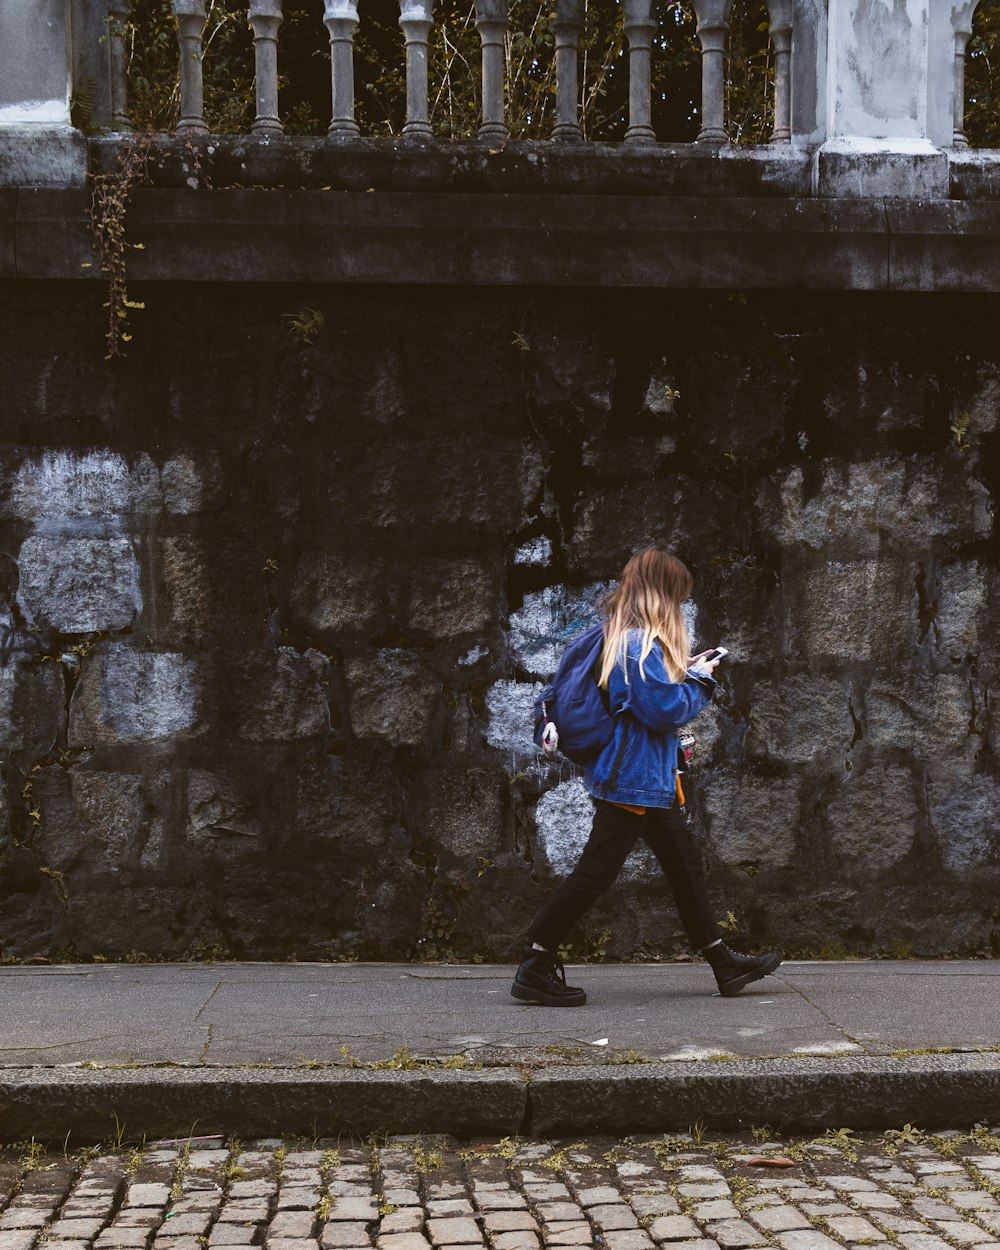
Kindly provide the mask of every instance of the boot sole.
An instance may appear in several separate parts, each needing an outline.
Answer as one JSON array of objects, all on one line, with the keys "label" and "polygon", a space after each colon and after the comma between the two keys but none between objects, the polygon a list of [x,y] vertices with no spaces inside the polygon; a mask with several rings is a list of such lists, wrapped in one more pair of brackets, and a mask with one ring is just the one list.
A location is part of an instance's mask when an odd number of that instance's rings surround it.
[{"label": "boot sole", "polygon": [[570,994],[557,996],[530,989],[515,983],[511,990],[511,996],[527,1004],[554,1007],[575,1007],[584,1005],[587,1001],[585,991],[581,989],[575,990]]},{"label": "boot sole", "polygon": [[730,997],[738,995],[746,986],[774,972],[782,962],[782,957],[774,954],[756,969],[719,986],[719,992],[722,997]]}]

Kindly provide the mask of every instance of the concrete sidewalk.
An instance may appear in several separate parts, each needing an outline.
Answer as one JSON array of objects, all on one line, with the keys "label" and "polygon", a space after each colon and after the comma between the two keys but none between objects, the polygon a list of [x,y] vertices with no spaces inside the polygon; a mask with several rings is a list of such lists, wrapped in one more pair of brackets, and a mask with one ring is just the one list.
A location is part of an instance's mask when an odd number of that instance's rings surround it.
[{"label": "concrete sidewalk", "polygon": [[708,1116],[707,1122],[811,1124],[827,1114],[845,1123],[892,1123],[894,1118],[1000,1117],[1000,961],[791,963],[734,999],[719,998],[706,964],[594,965],[570,970],[569,980],[585,986],[591,999],[583,1009],[526,1008],[508,996],[512,967],[363,964],[163,964],[4,967],[0,973],[0,1123],[9,1137],[11,1114],[28,1129],[27,1113],[69,1117],[77,1131],[96,1132],[126,1105],[153,1131],[166,1132],[194,1112],[209,1117],[213,1129],[238,1131],[227,1115],[245,1114],[244,1132],[290,1130],[318,1107],[350,1131],[516,1131],[522,1127],[625,1131],[671,1120],[675,1127]]}]

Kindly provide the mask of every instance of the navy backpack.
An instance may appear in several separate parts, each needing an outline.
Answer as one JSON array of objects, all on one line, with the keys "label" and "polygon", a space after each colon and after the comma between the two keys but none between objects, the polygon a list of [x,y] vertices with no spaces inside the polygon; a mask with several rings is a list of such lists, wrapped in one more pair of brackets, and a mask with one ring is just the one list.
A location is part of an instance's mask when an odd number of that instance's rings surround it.
[{"label": "navy backpack", "polygon": [[598,685],[598,670],[603,648],[603,625],[596,624],[575,637],[565,648],[551,683],[545,687],[534,703],[534,740],[537,747],[548,755],[555,754],[551,739],[545,740],[546,727],[551,723],[557,727],[557,749],[573,763],[583,765],[593,762],[610,741],[614,733],[615,719],[611,714],[607,695]]}]

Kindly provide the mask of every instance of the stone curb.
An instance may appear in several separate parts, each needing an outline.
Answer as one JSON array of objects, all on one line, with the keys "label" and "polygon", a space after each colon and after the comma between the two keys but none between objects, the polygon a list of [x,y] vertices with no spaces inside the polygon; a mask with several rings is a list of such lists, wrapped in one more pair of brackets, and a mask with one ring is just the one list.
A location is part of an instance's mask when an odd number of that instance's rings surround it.
[{"label": "stone curb", "polygon": [[449,1133],[462,1137],[519,1133],[526,1117],[527,1085],[517,1071],[388,1071],[209,1068],[153,1068],[98,1070],[39,1068],[0,1071],[0,1134],[4,1141],[30,1137],[59,1141],[70,1131],[72,1142],[96,1142],[124,1131],[128,1139],[230,1133],[248,1137],[280,1134],[322,1136],[380,1133]]},{"label": "stone curb", "polygon": [[882,1128],[907,1124],[959,1124],[1000,1120],[1000,1054],[920,1055],[901,1059],[874,1057],[549,1068],[526,1081],[518,1071],[388,1071],[209,1068],[154,1068],[94,1070],[63,1068],[3,1069],[0,1073],[0,1125],[4,1138],[97,1141],[125,1132],[129,1139],[231,1133],[249,1137],[280,1134],[317,1136],[444,1132],[460,1138],[488,1135],[565,1136],[598,1132],[616,1134],[686,1130],[697,1121],[710,1128],[733,1129],[764,1125],[791,1131],[835,1127]]},{"label": "stone curb", "polygon": [[746,1061],[547,1070],[531,1082],[529,1101],[530,1131],[537,1136],[594,1132],[621,1133],[686,1128],[700,1120],[706,1127],[734,1129],[762,1125],[789,1130],[836,1127],[883,1128],[906,1124],[961,1124],[1000,1119],[1000,1053],[913,1056],[902,1059],[874,1057]]}]

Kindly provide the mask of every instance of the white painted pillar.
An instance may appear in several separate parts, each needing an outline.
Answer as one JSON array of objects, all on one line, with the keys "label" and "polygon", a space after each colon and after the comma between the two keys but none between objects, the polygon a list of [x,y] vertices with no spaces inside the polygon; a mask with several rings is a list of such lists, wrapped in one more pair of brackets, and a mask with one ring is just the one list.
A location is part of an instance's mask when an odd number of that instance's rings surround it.
[{"label": "white painted pillar", "polygon": [[70,20],[68,0],[33,0],[29,3],[0,3],[0,182],[7,185],[82,185],[86,175],[86,152],[83,137],[70,126],[71,73]]},{"label": "white painted pillar", "polygon": [[876,196],[916,198],[945,198],[948,193],[948,156],[933,140],[937,131],[934,88],[945,51],[930,10],[942,4],[942,0],[828,0],[825,65],[821,48],[816,76],[824,84],[826,136],[814,159],[815,188],[820,195],[843,197]]}]

